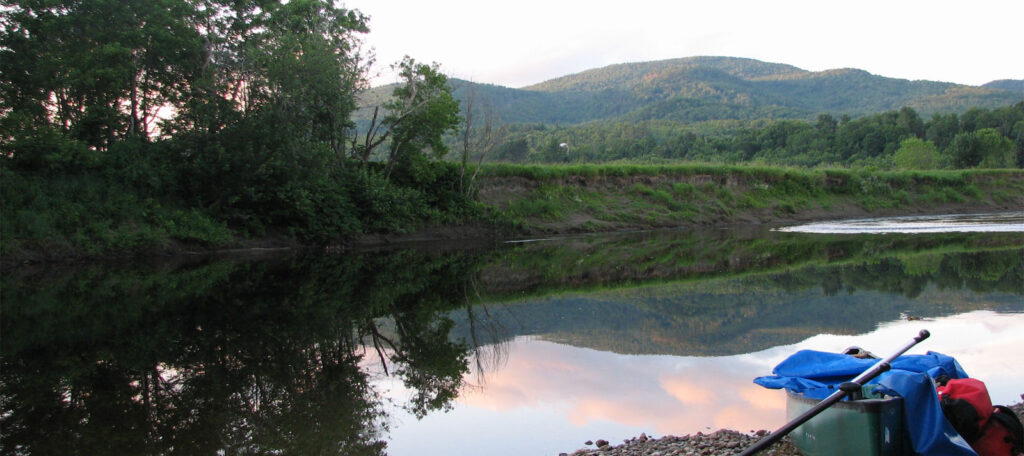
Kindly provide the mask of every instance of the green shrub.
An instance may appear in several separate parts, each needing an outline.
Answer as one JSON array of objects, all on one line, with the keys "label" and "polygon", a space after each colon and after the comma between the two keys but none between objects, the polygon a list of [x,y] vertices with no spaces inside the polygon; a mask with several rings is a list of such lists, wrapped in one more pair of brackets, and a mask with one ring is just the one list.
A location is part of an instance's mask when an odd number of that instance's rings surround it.
[{"label": "green shrub", "polygon": [[674,192],[681,197],[689,197],[693,195],[696,191],[696,187],[691,184],[683,182],[677,182],[679,183],[674,183],[672,187]]}]

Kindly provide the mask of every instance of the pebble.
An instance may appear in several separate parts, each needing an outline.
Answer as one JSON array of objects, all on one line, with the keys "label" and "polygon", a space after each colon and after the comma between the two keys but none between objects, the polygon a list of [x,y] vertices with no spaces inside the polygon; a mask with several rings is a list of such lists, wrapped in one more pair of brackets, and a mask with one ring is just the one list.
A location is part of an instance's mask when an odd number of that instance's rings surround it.
[{"label": "pebble", "polygon": [[[600,439],[596,441],[598,449],[581,449],[574,452],[572,456],[732,456],[769,434],[769,431],[763,430],[752,431],[746,434],[731,430],[721,430],[708,434],[697,432],[696,434],[679,437],[669,435],[659,438],[649,437],[645,432],[636,438],[626,439],[622,445],[610,446],[606,440]],[[758,454],[761,456],[801,456],[802,454],[787,436],[781,440]],[[1024,402],[1009,406],[1024,420]],[[586,445],[592,445],[594,441],[587,441]],[[558,456],[568,456],[565,452]]]},{"label": "pebble", "polygon": [[[707,434],[701,433],[681,437],[671,436],[653,438],[644,433],[637,437],[625,440],[623,444],[612,446],[606,440],[586,441],[588,446],[595,443],[598,448],[577,450],[573,455],[578,456],[676,456],[693,455],[705,456],[732,455],[751,445],[768,433],[763,431],[760,436],[755,433],[745,434],[729,430],[721,430]],[[766,456],[778,456],[801,455],[787,437],[759,454]]]}]

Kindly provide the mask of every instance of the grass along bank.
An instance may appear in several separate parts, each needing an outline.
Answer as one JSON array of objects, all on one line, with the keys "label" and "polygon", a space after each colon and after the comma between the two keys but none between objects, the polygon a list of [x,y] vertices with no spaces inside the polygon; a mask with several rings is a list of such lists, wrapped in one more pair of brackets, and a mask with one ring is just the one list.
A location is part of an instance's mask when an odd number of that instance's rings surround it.
[{"label": "grass along bank", "polygon": [[481,172],[478,198],[518,230],[527,233],[571,233],[738,223],[778,223],[851,217],[953,212],[1003,211],[1024,208],[1024,170],[875,171],[842,169],[804,169],[769,167],[687,164],[670,166],[618,165],[535,166],[501,165],[485,166]]},{"label": "grass along bank", "polygon": [[[537,234],[595,232],[738,223],[778,223],[877,215],[1018,210],[1024,206],[1024,170],[987,170],[878,172],[842,169],[818,170],[772,167],[711,165],[615,165],[539,166],[484,165],[475,184],[475,199],[462,192],[461,173],[456,164],[438,162],[413,178],[392,182],[373,174],[341,169],[321,179],[307,179],[291,186],[263,179],[248,179],[233,192],[206,192],[215,197],[210,205],[185,183],[217,181],[191,179],[192,175],[160,161],[165,154],[142,154],[144,166],[113,166],[121,155],[112,152],[106,161],[67,170],[25,170],[0,166],[0,261],[81,259],[104,256],[118,257],[255,247],[372,244],[409,240],[506,238]],[[134,175],[126,170],[144,169]]]}]

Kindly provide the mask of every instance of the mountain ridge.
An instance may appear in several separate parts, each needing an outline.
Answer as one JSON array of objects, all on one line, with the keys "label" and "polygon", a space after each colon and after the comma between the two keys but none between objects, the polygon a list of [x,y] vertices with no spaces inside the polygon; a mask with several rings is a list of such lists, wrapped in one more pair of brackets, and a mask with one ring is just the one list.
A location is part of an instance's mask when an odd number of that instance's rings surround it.
[{"label": "mountain ridge", "polygon": [[[571,125],[594,121],[653,121],[698,122],[712,120],[811,119],[822,113],[857,116],[911,107],[924,115],[946,112],[962,112],[973,107],[992,108],[1011,105],[1024,99],[1024,80],[1000,80],[977,86],[935,81],[899,79],[876,75],[857,68],[841,68],[818,71],[805,70],[792,65],[739,57],[697,56],[662,60],[613,64],[563,76],[520,88],[450,79],[456,97],[463,100],[472,96],[488,105],[503,123]],[[389,95],[392,85],[372,89],[365,100],[380,99]]]},{"label": "mountain ridge", "polygon": [[982,85],[982,87],[993,88],[1020,92],[1024,92],[1024,79],[1020,80],[1003,79],[1001,80],[995,80],[988,83]]}]

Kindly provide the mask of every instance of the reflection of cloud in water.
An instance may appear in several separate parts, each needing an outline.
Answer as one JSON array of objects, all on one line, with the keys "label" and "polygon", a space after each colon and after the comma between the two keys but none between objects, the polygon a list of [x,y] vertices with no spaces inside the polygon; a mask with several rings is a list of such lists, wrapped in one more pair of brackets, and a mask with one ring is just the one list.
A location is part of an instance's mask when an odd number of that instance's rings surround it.
[{"label": "reflection of cloud in water", "polygon": [[741,424],[752,429],[777,422],[784,413],[783,403],[770,399],[778,394],[751,384],[754,373],[761,373],[762,365],[724,358],[683,358],[668,356],[630,356],[585,349],[525,338],[513,340],[508,364],[498,371],[487,374],[487,386],[481,391],[469,391],[457,400],[463,405],[504,411],[544,404],[559,411],[575,426],[585,426],[593,422],[610,421],[663,434],[683,434],[704,430],[710,426],[731,426]]},{"label": "reflection of cloud in water", "polygon": [[[430,415],[422,421],[405,420],[393,430],[390,448],[398,456],[405,440],[421,446],[426,440],[440,454],[445,452],[445,442],[458,437],[438,435],[438,428],[462,434],[493,427],[509,429],[509,444],[509,454],[548,453],[569,450],[587,439],[604,438],[612,442],[646,432],[650,435],[681,435],[724,428],[745,431],[776,428],[785,422],[785,393],[753,385],[752,378],[769,374],[773,366],[799,349],[838,351],[855,344],[884,357],[908,342],[923,327],[933,335],[910,352],[938,351],[957,358],[969,374],[986,382],[996,403],[1017,403],[1024,380],[1024,350],[1019,349],[1024,343],[1024,314],[999,314],[986,310],[925,321],[900,321],[883,324],[871,333],[854,336],[819,335],[792,345],[776,347],[754,353],[723,357],[693,357],[624,355],[558,344],[524,336],[509,342],[507,364],[485,374],[485,384],[466,388],[451,413]],[[523,432],[545,432],[566,442],[552,448],[540,447],[538,442],[523,443]],[[473,371],[465,377],[469,384],[478,376]],[[538,429],[523,430],[525,419]],[[456,453],[467,448],[452,447]]]},{"label": "reflection of cloud in water", "polygon": [[713,402],[715,397],[714,391],[696,384],[692,380],[677,378],[666,377],[661,380],[661,387],[673,397],[683,404],[688,405],[706,405]]},{"label": "reflection of cloud in water", "polygon": [[711,427],[726,427],[744,430],[775,427],[784,413],[785,403],[784,394],[752,385],[753,377],[769,374],[771,367],[796,350],[807,348],[837,352],[851,345],[862,346],[882,356],[908,342],[920,328],[928,328],[934,335],[911,352],[937,351],[956,357],[970,374],[987,382],[998,402],[1013,402],[1024,379],[1019,367],[1023,360],[1017,349],[1024,341],[1024,315],[981,311],[929,321],[896,322],[883,325],[873,333],[857,336],[820,335],[791,346],[777,347],[757,353],[725,357],[630,356],[597,351],[526,338],[513,340],[509,363],[498,371],[486,374],[488,384],[481,392],[471,392],[458,400],[465,405],[502,411],[537,404],[560,404],[575,425],[585,425],[588,421],[609,420],[632,426],[648,426],[662,433],[687,433]]}]

